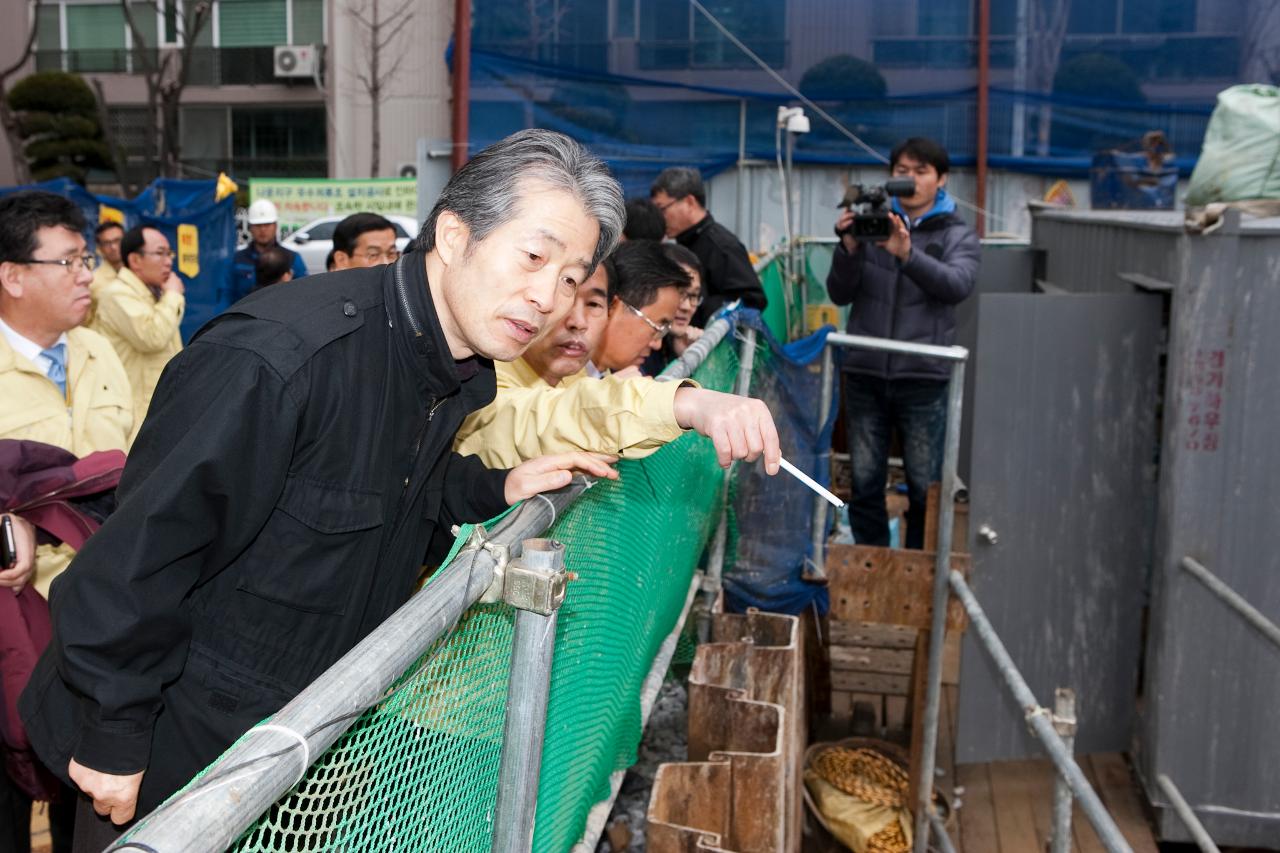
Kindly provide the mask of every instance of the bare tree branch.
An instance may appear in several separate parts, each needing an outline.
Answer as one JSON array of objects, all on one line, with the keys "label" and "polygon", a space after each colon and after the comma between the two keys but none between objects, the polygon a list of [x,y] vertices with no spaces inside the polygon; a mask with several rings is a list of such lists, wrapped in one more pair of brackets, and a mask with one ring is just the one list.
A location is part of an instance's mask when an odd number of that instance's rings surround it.
[{"label": "bare tree branch", "polygon": [[29,183],[31,179],[29,167],[23,150],[22,139],[19,131],[17,118],[9,107],[7,102],[8,86],[8,78],[23,69],[34,52],[37,36],[41,0],[35,0],[32,7],[30,26],[26,42],[21,53],[12,64],[0,71],[0,122],[10,147],[11,160],[15,178],[19,184]]}]

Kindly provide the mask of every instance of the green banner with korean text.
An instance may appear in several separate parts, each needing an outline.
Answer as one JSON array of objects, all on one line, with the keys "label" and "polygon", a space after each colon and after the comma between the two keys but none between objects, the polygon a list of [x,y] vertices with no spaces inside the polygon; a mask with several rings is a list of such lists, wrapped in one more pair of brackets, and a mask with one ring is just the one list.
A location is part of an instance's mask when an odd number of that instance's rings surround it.
[{"label": "green banner with korean text", "polygon": [[343,179],[264,179],[251,178],[249,182],[250,203],[260,199],[269,199],[278,207],[280,233],[284,236],[317,218],[332,215],[347,215],[358,212],[372,212],[384,215],[395,214],[417,217],[417,187],[415,178]]}]

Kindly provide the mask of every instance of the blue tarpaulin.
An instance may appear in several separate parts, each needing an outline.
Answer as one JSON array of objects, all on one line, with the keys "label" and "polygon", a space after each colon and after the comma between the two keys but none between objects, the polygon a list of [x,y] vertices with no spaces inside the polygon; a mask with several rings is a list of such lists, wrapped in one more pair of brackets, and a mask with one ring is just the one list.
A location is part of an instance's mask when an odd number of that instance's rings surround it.
[{"label": "blue tarpaulin", "polygon": [[193,277],[180,274],[186,286],[186,309],[181,331],[184,341],[206,322],[229,306],[229,278],[235,249],[236,235],[234,212],[235,198],[232,194],[219,201],[215,200],[217,180],[158,179],[132,200],[94,194],[69,179],[63,178],[29,186],[0,188],[0,196],[25,189],[40,189],[68,197],[81,207],[90,226],[86,239],[93,246],[93,229],[100,220],[101,206],[115,208],[124,214],[126,228],[141,224],[152,226],[163,232],[176,252],[178,225],[188,224],[197,227],[199,246],[199,272]]},{"label": "blue tarpaulin", "polygon": [[[726,608],[738,613],[751,606],[773,612],[797,614],[814,605],[823,614],[828,608],[827,586],[804,580],[806,562],[813,560],[812,527],[815,494],[786,472],[770,477],[760,463],[738,465],[734,481],[733,509],[737,544],[729,552],[724,578]],[[784,457],[819,483],[829,487],[831,434],[838,408],[835,404],[825,422],[819,423],[818,401],[821,395],[821,372],[811,367],[821,358],[827,335],[836,329],[830,325],[807,337],[782,346],[768,330],[757,311],[743,309],[739,314],[739,324],[757,329],[757,354],[750,395],[766,402],[778,427]],[[824,504],[827,519],[831,509]]]}]

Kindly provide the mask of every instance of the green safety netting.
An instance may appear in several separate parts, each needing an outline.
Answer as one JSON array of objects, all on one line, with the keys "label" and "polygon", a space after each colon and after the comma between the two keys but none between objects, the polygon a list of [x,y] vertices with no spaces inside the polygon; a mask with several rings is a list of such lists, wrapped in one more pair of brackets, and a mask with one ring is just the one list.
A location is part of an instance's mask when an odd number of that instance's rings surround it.
[{"label": "green safety netting", "polygon": [[[696,565],[718,518],[723,477],[709,440],[690,433],[645,459],[619,462],[620,482],[601,482],[581,496],[547,534],[565,543],[567,570],[577,573],[560,610],[547,720],[534,844],[535,851],[566,851],[581,838],[589,809],[609,794],[609,775],[634,763],[641,732],[640,689],[658,650],[682,612]],[[235,851],[489,851],[491,844],[513,621],[512,611],[504,605],[476,606],[405,674],[389,697],[366,713],[316,762],[304,778],[236,842]],[[730,391],[737,371],[737,354],[731,337],[715,349],[694,376],[704,387]]]},{"label": "green safety netting", "polygon": [[[780,248],[758,272],[768,303],[762,314],[765,323],[779,341],[790,341],[816,330],[820,324],[808,323],[803,314],[803,306],[830,303],[825,284],[831,265],[835,243],[828,241],[813,241],[809,238],[800,238],[795,256],[801,263],[802,280],[788,288],[785,275],[786,262],[784,248]],[[838,308],[839,321],[836,326],[843,331],[848,314],[848,307]]]}]

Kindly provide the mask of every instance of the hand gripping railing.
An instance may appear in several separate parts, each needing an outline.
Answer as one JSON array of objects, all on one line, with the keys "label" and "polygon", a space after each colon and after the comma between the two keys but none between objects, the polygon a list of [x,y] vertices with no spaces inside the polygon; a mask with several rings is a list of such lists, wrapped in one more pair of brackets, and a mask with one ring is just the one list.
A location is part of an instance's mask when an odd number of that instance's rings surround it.
[{"label": "hand gripping railing", "polygon": [[[466,610],[490,592],[517,608],[492,850],[504,853],[530,850],[557,610],[563,595],[563,551],[554,543],[538,539],[593,482],[579,475],[567,487],[532,498],[486,531],[477,526],[465,547],[424,588],[265,723],[256,726],[212,764],[198,780],[142,819],[107,851],[223,851],[305,775],[310,767],[366,710],[384,699],[387,691],[437,640],[447,635]],[[733,317],[715,320],[668,371],[675,378],[689,377],[732,328]]]}]

